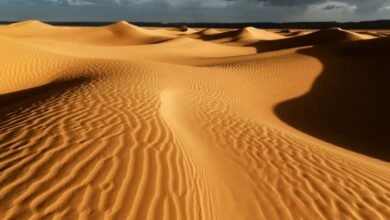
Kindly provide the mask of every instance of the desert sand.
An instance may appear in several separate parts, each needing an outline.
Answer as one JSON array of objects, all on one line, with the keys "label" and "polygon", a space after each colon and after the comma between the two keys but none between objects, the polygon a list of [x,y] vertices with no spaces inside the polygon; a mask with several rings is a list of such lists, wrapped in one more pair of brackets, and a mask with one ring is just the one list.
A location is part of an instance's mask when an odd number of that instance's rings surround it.
[{"label": "desert sand", "polygon": [[235,30],[188,28],[142,28],[123,22],[101,27],[55,27],[35,20],[0,26],[0,219],[168,219],[233,219],[299,220],[330,219],[390,219],[390,37],[390,31],[355,30],[351,31],[334,28],[323,30],[262,30],[251,27]]}]

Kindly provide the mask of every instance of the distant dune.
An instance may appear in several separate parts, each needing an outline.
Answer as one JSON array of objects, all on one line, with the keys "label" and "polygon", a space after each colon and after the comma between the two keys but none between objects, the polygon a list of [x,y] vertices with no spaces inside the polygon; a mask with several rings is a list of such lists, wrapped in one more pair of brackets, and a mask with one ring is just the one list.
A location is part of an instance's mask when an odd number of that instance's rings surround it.
[{"label": "distant dune", "polygon": [[216,29],[212,28],[207,28],[203,30],[198,32],[197,34],[199,34],[201,36],[207,36],[214,35],[222,33]]},{"label": "distant dune", "polygon": [[0,219],[211,219],[284,219],[390,219],[390,168],[389,164],[390,84],[390,30],[344,30],[340,28],[317,30],[265,30],[252,27],[237,29],[194,28],[186,26],[174,28],[148,28],[136,26],[123,21],[100,27],[84,27],[54,26],[36,20],[0,26]]},{"label": "distant dune", "polygon": [[259,51],[267,51],[285,49],[296,47],[308,46],[313,45],[329,44],[333,44],[339,42],[346,42],[365,39],[370,39],[374,37],[367,35],[359,34],[349,31],[343,30],[339,28],[332,28],[316,31],[311,33],[295,36],[293,35],[289,38],[279,40],[271,41],[260,41],[252,44],[257,47]]},{"label": "distant dune", "polygon": [[150,44],[162,42],[171,39],[172,37],[158,31],[153,31],[132,25],[124,21],[121,21],[107,26],[99,27],[61,27],[63,28],[48,25],[38,21],[28,21],[1,27],[0,28],[0,35],[17,38],[22,38],[26,37],[57,42],[59,41],[73,43],[89,44],[110,46],[127,45]]},{"label": "distant dune", "polygon": [[240,43],[242,45],[247,44],[251,42],[256,42],[260,40],[271,40],[280,39],[284,37],[276,33],[271,32],[259,29],[252,27],[245,27],[247,28],[236,29],[238,30],[225,31],[221,33],[214,29],[206,29],[194,35],[199,35],[196,37],[208,41],[212,41],[222,43]]}]

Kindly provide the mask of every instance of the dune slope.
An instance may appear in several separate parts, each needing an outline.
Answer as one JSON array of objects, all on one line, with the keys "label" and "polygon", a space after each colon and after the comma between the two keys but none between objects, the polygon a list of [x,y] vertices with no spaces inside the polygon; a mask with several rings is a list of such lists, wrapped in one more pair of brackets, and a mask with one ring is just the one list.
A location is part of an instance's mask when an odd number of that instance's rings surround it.
[{"label": "dune slope", "polygon": [[224,43],[233,43],[236,45],[245,45],[259,41],[270,40],[281,39],[285,38],[283,36],[277,33],[272,32],[251,27],[242,28],[237,30],[233,30],[221,32],[217,30],[213,29],[206,29],[192,35],[197,38],[209,41]]},{"label": "dune slope", "polygon": [[[323,62],[324,69],[321,75],[316,79],[310,92],[301,97],[288,101],[277,106],[276,110],[282,118],[308,133],[347,148],[388,161],[390,160],[390,152],[387,146],[390,146],[390,141],[388,137],[388,126],[390,122],[390,118],[387,113],[390,109],[390,103],[388,98],[390,77],[388,70],[390,66],[386,61],[390,57],[380,51],[386,48],[390,49],[389,39],[377,39],[364,42],[347,43],[337,50],[330,52],[316,48],[301,51],[317,58]],[[381,48],[375,47],[381,45]]]},{"label": "dune slope", "polygon": [[339,28],[332,28],[328,29],[325,29],[302,35],[294,36],[285,39],[281,39],[273,41],[260,41],[253,44],[258,50],[263,52],[268,51],[298,47],[313,45],[317,45],[332,44],[339,42],[346,42],[359,40],[366,39],[370,39],[370,36],[363,35],[349,31],[343,30]]},{"label": "dune slope", "polygon": [[77,44],[90,44],[104,46],[110,46],[148,44],[162,42],[173,38],[161,31],[153,31],[132,25],[124,21],[120,21],[110,25],[101,27],[56,27],[37,21],[27,21],[0,27],[0,35],[16,38],[26,38],[36,40],[44,40],[50,43],[61,42]]}]

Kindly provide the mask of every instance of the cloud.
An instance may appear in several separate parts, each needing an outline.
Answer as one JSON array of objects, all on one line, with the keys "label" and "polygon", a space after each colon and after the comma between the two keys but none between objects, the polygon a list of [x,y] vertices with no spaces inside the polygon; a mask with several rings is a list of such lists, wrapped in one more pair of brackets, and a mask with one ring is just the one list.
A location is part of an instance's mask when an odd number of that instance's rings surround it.
[{"label": "cloud", "polygon": [[310,4],[309,9],[314,10],[329,10],[327,11],[334,10],[341,10],[345,12],[351,12],[355,11],[358,7],[355,5],[350,4],[345,2],[333,1],[328,1],[318,4],[311,5]]},{"label": "cloud", "polygon": [[[79,6],[86,5],[90,5],[94,4],[93,2],[82,0],[68,0],[63,2],[68,5]],[[49,0],[55,2],[60,2],[57,0]]]},{"label": "cloud", "polygon": [[388,5],[383,5],[382,7],[378,8],[379,13],[380,12],[384,12],[389,11],[390,13],[390,4]]},{"label": "cloud", "polygon": [[390,19],[389,6],[390,0],[0,0],[0,20],[18,20],[30,18],[49,20],[83,20],[94,21],[111,20],[150,21],[164,21],[203,22],[207,21],[212,22],[244,22],[267,21],[281,22],[286,21],[304,21],[327,20],[345,21],[352,20]]},{"label": "cloud", "polygon": [[327,5],[325,6],[321,9],[326,10],[332,10],[339,9],[343,9],[343,6],[337,5]]}]

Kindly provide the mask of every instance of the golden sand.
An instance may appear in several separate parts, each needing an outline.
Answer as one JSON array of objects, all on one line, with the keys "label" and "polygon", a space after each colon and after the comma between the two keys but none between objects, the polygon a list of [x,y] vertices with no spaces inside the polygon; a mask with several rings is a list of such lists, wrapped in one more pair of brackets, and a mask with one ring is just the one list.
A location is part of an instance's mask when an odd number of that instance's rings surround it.
[{"label": "golden sand", "polygon": [[261,30],[252,27],[236,30],[197,29],[185,27],[175,28],[142,28],[123,22],[101,27],[56,27],[36,21],[28,21],[0,27],[0,219],[152,219],[222,219],[310,220],[325,219],[390,219],[390,168],[389,163],[390,85],[390,39],[387,31],[347,31],[336,28],[318,31],[280,30]]}]

